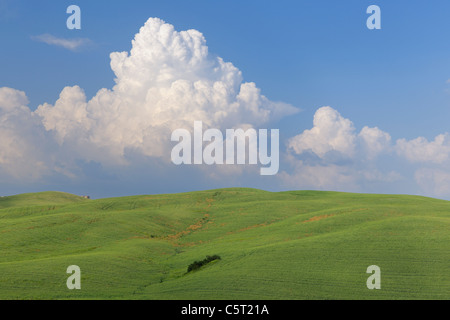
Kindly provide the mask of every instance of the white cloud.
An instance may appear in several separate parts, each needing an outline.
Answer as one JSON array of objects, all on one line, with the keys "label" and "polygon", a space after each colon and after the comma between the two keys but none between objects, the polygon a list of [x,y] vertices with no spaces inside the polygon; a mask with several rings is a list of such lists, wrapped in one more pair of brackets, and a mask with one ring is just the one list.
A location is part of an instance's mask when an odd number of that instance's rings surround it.
[{"label": "white cloud", "polygon": [[[113,90],[101,89],[89,102],[79,87],[65,88],[54,106],[47,104],[39,106],[36,112],[43,119],[46,129],[53,131],[59,142],[70,141],[83,145],[83,153],[89,148],[98,154],[84,155],[92,159],[123,162],[127,148],[148,156],[165,157],[170,156],[170,135],[173,130],[179,128],[191,129],[195,120],[199,120],[208,126],[218,128],[229,128],[241,125],[259,126],[276,119],[299,111],[288,104],[272,102],[262,95],[254,83],[245,83],[239,70],[230,63],[224,62],[221,58],[209,54],[205,39],[201,33],[195,30],[177,32],[173,26],[157,18],[150,18],[132,40],[132,48],[130,52],[111,52],[111,67],[116,77]],[[100,147],[103,152],[96,152]]]},{"label": "white cloud", "polygon": [[[343,118],[337,111],[330,107],[323,107],[318,109],[314,117],[314,126],[289,140],[288,145],[289,152],[288,161],[293,169],[290,173],[283,172],[281,176],[283,182],[289,185],[304,188],[310,188],[352,191],[363,190],[368,187],[385,185],[387,189],[392,184],[402,181],[416,182],[416,190],[428,195],[442,197],[450,197],[450,134],[446,133],[436,136],[432,142],[423,137],[419,137],[413,140],[399,139],[393,145],[390,135],[376,127],[372,128],[366,126],[357,134],[352,122],[348,119]],[[318,158],[313,160],[303,155],[309,151],[313,152]],[[342,155],[337,158],[333,152]],[[405,166],[405,158],[410,166]],[[382,159],[380,155],[388,156]],[[405,178],[405,174],[411,178]]]},{"label": "white cloud", "polygon": [[0,112],[4,113],[13,112],[17,110],[23,110],[28,109],[26,106],[29,102],[25,92],[6,87],[0,87]]},{"label": "white cloud", "polygon": [[293,149],[297,154],[301,154],[306,151],[310,150],[311,151],[320,157],[324,157],[327,152],[336,151],[348,156],[353,156],[355,147],[355,137],[353,123],[349,120],[344,118],[334,109],[328,106],[318,109],[315,114],[313,122],[314,126],[311,130],[306,130],[301,134],[290,139],[289,143],[289,147]]},{"label": "white cloud", "polygon": [[361,143],[366,153],[368,158],[373,159],[381,153],[387,151],[391,150],[391,136],[387,133],[379,129],[378,127],[372,128],[365,126],[357,136],[361,139]]},{"label": "white cloud", "polygon": [[320,165],[322,164],[310,165],[298,159],[291,159],[294,169],[290,174],[286,171],[281,172],[279,176],[281,183],[289,189],[293,188],[304,189],[332,190],[341,191],[350,191],[355,192],[360,191],[357,181],[357,177],[352,169],[348,167],[332,164]]},{"label": "white cloud", "polygon": [[59,38],[54,36],[50,34],[41,34],[43,35],[33,36],[32,37],[33,40],[45,43],[49,45],[53,45],[65,48],[72,51],[76,51],[83,47],[87,46],[87,45],[91,44],[91,40],[84,38],[77,38],[73,39]]},{"label": "white cloud", "polygon": [[414,165],[415,169],[414,176],[415,181],[421,190],[422,194],[440,197],[450,197],[450,135],[447,133],[436,136],[432,142],[423,137],[419,137],[412,140],[398,139],[395,147],[397,155]]},{"label": "white cloud", "polygon": [[322,159],[326,158],[327,153],[332,151],[340,153],[343,156],[349,158],[367,158],[373,158],[382,152],[389,149],[391,139],[390,135],[376,127],[374,128],[364,127],[358,135],[352,121],[341,116],[339,112],[328,106],[319,108],[314,115],[313,128],[305,131],[289,140],[288,147],[297,154],[301,154],[308,151],[312,152]]},{"label": "white cloud", "polygon": [[442,197],[448,197],[450,194],[450,172],[440,169],[425,168],[421,168],[415,172],[414,177],[417,183],[421,188],[423,193],[426,195]]},{"label": "white cloud", "polygon": [[289,189],[301,189],[328,190],[352,192],[366,192],[367,188],[373,191],[373,186],[388,185],[402,180],[402,176],[394,170],[386,168],[382,168],[378,169],[377,166],[369,165],[362,161],[355,161],[343,164],[339,164],[323,162],[310,163],[297,158],[292,155],[288,155],[288,161],[291,165],[292,169],[289,173],[286,169],[279,174],[280,183]]},{"label": "white cloud", "polygon": [[93,123],[88,120],[86,106],[87,106],[85,93],[79,86],[64,88],[54,106],[46,103],[40,106],[36,112],[37,115],[43,116],[42,121],[46,129],[54,131],[57,139],[60,144],[64,141],[67,136],[83,137]]},{"label": "white cloud", "polygon": [[[64,88],[55,104],[43,103],[33,112],[27,107],[28,101],[24,92],[2,87],[0,99],[3,120],[0,124],[1,140],[5,146],[1,151],[1,171],[13,174],[26,173],[20,167],[32,168],[38,164],[72,177],[78,173],[77,162],[95,161],[105,166],[122,166],[132,162],[131,158],[144,156],[158,158],[170,163],[170,150],[174,144],[170,141],[171,132],[178,128],[192,129],[194,121],[203,121],[206,127],[222,129],[240,127],[257,127],[299,111],[292,106],[284,103],[269,101],[253,83],[244,82],[241,72],[231,63],[209,53],[205,38],[197,30],[176,31],[173,26],[157,18],[150,18],[134,37],[131,52],[113,52],[110,56],[116,84],[112,89],[100,89],[92,99],[87,100],[84,90],[77,86]],[[57,38],[50,35],[42,35],[34,39],[74,50],[87,43],[82,39],[70,40]]]},{"label": "white cloud", "polygon": [[425,137],[421,137],[408,141],[405,139],[398,139],[396,146],[397,153],[412,162],[432,163],[437,164],[442,164],[450,159],[450,135],[446,132],[445,134],[441,134],[435,137],[434,141],[429,142]]},{"label": "white cloud", "polygon": [[39,118],[34,115],[26,105],[28,100],[24,92],[10,88],[2,87],[0,92],[0,176],[8,175],[13,177],[18,180],[26,180],[28,181],[38,179],[48,171],[46,154],[47,146],[44,129]]},{"label": "white cloud", "polygon": [[[381,182],[386,183],[398,181],[401,177],[395,170],[385,168],[378,169],[377,158],[381,153],[390,154],[392,150],[391,139],[390,135],[376,127],[372,128],[365,126],[358,134],[352,121],[341,116],[337,110],[328,106],[319,108],[314,115],[313,127],[288,140],[288,161],[293,169],[290,173],[285,172],[280,176],[283,182],[289,185],[300,188],[310,188],[352,191],[362,191],[364,185]],[[314,153],[319,159],[305,159],[304,154],[310,152]]]}]

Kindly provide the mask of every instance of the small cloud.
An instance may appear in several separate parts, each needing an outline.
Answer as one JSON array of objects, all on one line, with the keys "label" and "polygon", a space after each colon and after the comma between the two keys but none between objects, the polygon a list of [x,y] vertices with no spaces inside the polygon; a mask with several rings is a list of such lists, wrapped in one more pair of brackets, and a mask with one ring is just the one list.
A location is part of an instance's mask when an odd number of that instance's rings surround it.
[{"label": "small cloud", "polygon": [[50,34],[41,34],[43,35],[33,36],[32,37],[33,40],[45,43],[51,45],[59,46],[72,51],[76,51],[83,47],[88,46],[91,42],[91,40],[86,38],[79,38],[71,39],[59,38],[54,36]]},{"label": "small cloud", "polygon": [[309,150],[321,158],[324,158],[327,153],[331,151],[336,151],[350,157],[354,155],[355,151],[356,138],[355,129],[351,120],[341,117],[338,111],[337,111],[329,106],[318,108],[314,116],[314,126],[311,130],[306,130],[301,134],[290,139],[289,144],[289,148],[293,150],[296,154],[301,154]]}]

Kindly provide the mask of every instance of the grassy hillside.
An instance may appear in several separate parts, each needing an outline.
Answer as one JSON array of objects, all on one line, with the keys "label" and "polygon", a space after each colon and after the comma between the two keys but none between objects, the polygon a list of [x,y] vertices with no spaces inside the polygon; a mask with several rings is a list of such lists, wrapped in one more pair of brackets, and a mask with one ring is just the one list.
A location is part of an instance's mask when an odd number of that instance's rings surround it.
[{"label": "grassy hillside", "polygon": [[[450,299],[450,202],[414,196],[356,194],[304,191],[274,193],[250,189],[224,189],[171,195],[159,195],[90,200],[62,193],[39,193],[0,198],[0,299],[312,299]],[[68,290],[66,269],[69,265],[79,265],[82,273],[82,290]],[[368,290],[366,268],[377,264],[381,269],[381,290]],[[213,255],[221,257],[190,273],[185,273],[191,263]]]}]

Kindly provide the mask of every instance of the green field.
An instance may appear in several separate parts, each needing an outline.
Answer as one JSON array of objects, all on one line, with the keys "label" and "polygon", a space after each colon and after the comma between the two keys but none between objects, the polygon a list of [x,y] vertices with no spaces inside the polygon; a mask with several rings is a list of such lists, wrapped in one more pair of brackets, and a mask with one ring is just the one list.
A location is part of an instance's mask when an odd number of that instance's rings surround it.
[{"label": "green field", "polygon": [[[58,192],[27,194],[0,198],[0,299],[258,299],[450,299],[450,202],[417,196],[358,194],[330,192],[298,191],[275,193],[251,189],[223,189],[180,194],[139,196],[93,200]],[[381,290],[368,290],[366,268],[374,264],[381,268]],[[77,264],[81,269],[81,290],[68,290],[66,268]],[[219,255],[222,259],[213,261],[195,271],[187,273],[187,268],[192,262],[204,259],[209,255]]]}]

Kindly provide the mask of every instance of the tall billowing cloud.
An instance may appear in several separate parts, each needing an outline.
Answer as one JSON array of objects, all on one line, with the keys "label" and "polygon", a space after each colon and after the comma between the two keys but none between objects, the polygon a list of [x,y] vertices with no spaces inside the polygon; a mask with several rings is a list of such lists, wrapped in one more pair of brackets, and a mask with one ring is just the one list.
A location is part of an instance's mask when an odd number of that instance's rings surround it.
[{"label": "tall billowing cloud", "polygon": [[243,82],[242,73],[231,63],[225,62],[219,57],[209,54],[205,39],[200,32],[193,30],[177,32],[173,26],[157,18],[150,18],[132,40],[132,48],[130,52],[111,52],[111,67],[116,77],[116,84],[111,90],[102,89],[88,102],[83,91],[78,87],[67,87],[62,91],[59,99],[54,105],[46,104],[39,106],[36,112],[42,119],[46,129],[53,132],[59,143],[69,142],[74,145],[76,150],[88,158],[99,161],[124,161],[127,150],[155,157],[166,157],[171,154],[167,149],[171,147],[170,132],[178,128],[192,128],[194,121],[202,121],[207,126],[222,129],[243,125],[258,126],[299,111],[288,104],[273,102],[264,97],[254,83]]}]

